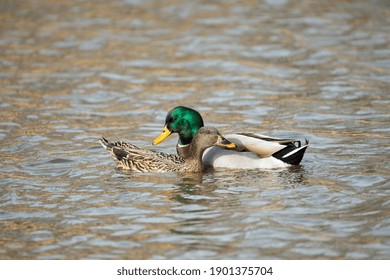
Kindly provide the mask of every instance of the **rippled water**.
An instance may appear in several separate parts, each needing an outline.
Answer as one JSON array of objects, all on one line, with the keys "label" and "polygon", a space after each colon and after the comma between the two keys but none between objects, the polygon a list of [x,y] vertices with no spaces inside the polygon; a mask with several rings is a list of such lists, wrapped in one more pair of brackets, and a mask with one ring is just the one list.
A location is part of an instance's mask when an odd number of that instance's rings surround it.
[{"label": "rippled water", "polygon": [[[1,84],[0,139],[0,259],[167,259],[390,259],[390,185],[389,181],[390,97],[390,6],[388,1],[248,1],[140,1],[136,0],[110,1],[4,1],[0,2],[0,80]],[[216,126],[224,133],[237,131],[256,132],[281,137],[308,138],[311,144],[300,166],[282,170],[208,171],[200,176],[137,174],[115,170],[112,160],[97,142],[97,138],[122,139],[147,148],[161,131],[166,112],[177,105],[188,105],[200,111],[208,125]],[[172,136],[158,148],[173,153],[177,137]]]}]

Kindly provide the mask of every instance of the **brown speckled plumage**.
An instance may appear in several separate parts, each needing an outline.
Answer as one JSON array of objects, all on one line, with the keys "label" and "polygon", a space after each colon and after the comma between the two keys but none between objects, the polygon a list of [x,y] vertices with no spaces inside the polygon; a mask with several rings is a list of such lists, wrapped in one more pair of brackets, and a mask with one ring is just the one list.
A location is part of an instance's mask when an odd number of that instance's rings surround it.
[{"label": "brown speckled plumage", "polygon": [[180,156],[150,150],[120,141],[110,142],[104,138],[99,140],[100,144],[110,153],[119,168],[127,169],[138,172],[200,172],[203,170],[202,157],[203,152],[209,147],[214,145],[231,147],[236,146],[224,139],[217,129],[210,127],[202,127],[196,134],[191,144],[190,151],[190,156],[186,159]]}]

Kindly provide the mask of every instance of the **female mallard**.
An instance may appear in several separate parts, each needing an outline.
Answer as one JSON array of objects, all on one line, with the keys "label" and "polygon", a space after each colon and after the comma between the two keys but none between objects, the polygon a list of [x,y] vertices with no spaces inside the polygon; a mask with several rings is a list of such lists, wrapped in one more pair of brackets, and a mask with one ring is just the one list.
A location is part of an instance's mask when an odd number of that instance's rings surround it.
[{"label": "female mallard", "polygon": [[235,144],[231,143],[227,140],[213,127],[201,127],[194,136],[191,143],[188,147],[189,156],[185,158],[181,156],[168,154],[150,150],[120,141],[114,142],[110,142],[104,138],[99,140],[100,144],[110,153],[116,163],[118,168],[128,169],[133,171],[142,172],[201,172],[204,167],[202,163],[202,156],[204,151],[208,148],[214,145],[229,148],[236,148]]},{"label": "female mallard", "polygon": [[[251,133],[240,133],[238,134],[229,134],[224,137],[237,146],[236,150],[228,150],[217,147],[212,147],[206,150],[203,155],[203,163],[214,167],[251,169],[256,168],[274,168],[283,167],[291,165],[298,165],[301,161],[309,142],[306,140],[303,146],[299,140],[275,138],[263,135]],[[179,139],[176,148],[179,155],[185,158],[189,157],[191,153],[189,149],[196,133],[204,125],[201,115],[196,111],[190,108],[182,106],[178,106],[171,110],[167,115],[164,128],[161,134],[154,140],[153,145],[157,145],[166,139],[172,133],[179,133]]]}]

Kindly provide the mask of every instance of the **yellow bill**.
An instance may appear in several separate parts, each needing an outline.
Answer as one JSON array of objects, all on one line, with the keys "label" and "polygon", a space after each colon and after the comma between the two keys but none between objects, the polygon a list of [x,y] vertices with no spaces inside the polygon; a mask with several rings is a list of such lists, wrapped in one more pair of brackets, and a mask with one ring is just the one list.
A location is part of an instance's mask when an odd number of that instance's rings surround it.
[{"label": "yellow bill", "polygon": [[154,138],[153,145],[157,145],[162,142],[172,133],[167,127],[166,125],[163,129],[162,133],[156,138],[155,139]]},{"label": "yellow bill", "polygon": [[218,139],[218,141],[216,145],[219,146],[224,147],[229,149],[233,149],[237,147],[237,145],[227,140],[226,138],[219,136]]}]

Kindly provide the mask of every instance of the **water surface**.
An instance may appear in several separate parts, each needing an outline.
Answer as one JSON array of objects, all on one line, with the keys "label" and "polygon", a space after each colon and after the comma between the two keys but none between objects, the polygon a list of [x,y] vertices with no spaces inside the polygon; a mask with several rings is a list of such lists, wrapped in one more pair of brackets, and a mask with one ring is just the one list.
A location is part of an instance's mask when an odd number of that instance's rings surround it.
[{"label": "water surface", "polygon": [[[3,1],[0,10],[0,101],[0,259],[390,259],[390,177],[389,150],[390,13],[388,1],[214,1],[79,1]],[[300,166],[279,170],[209,170],[202,175],[186,176],[178,174],[136,174],[115,170],[112,160],[97,142],[99,136],[125,140],[148,148],[161,131],[167,111],[178,105],[188,105],[200,111],[206,124],[215,126],[222,132],[256,132],[279,137],[309,139],[311,144]],[[158,148],[175,154],[176,136],[172,136]]]}]

